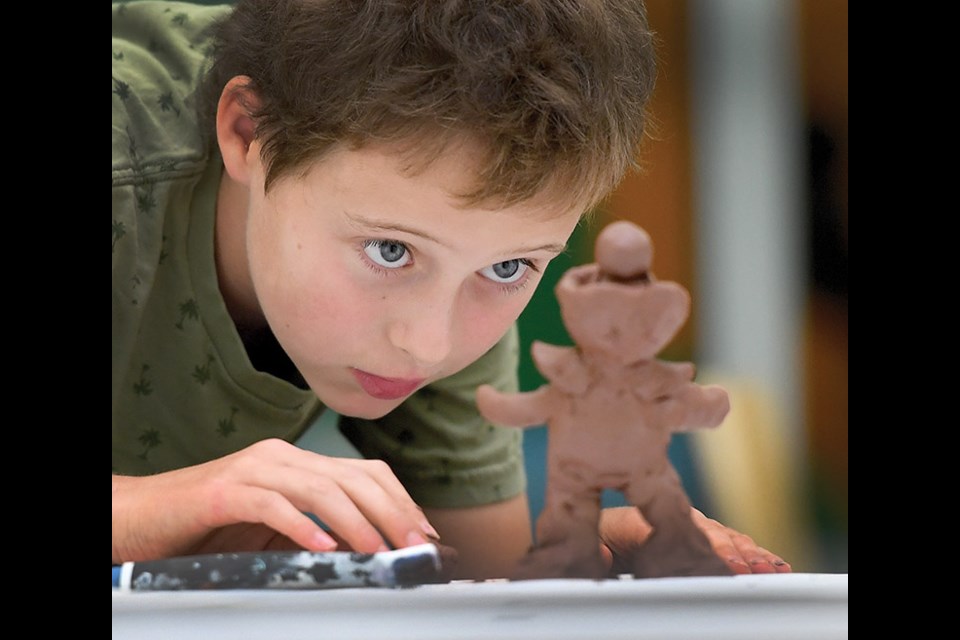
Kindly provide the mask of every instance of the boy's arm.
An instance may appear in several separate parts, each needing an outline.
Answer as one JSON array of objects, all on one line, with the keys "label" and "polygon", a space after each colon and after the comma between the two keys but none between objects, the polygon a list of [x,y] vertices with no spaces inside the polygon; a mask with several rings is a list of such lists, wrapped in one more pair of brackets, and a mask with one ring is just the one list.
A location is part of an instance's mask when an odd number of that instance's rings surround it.
[{"label": "boy's arm", "polygon": [[532,544],[531,524],[526,493],[504,501],[482,506],[462,508],[428,508],[424,510],[428,518],[440,535],[440,542],[457,550],[457,562],[453,579],[471,579],[508,578],[516,565]]},{"label": "boy's arm", "polygon": [[[113,564],[191,554],[247,551],[280,548],[301,548],[313,551],[328,551],[338,547],[368,553],[386,549],[385,541],[398,548],[427,542],[433,532],[426,517],[383,461],[325,457],[277,439],[267,439],[227,456],[196,465],[143,477],[113,476],[112,522],[113,528]],[[313,514],[331,528],[328,534],[308,514]]]}]

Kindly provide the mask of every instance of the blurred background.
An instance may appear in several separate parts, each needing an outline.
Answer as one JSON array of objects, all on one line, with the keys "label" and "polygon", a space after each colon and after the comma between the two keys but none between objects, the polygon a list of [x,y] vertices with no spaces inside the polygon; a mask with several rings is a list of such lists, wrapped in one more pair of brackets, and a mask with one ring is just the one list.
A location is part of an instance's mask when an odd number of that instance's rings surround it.
[{"label": "blurred background", "polygon": [[[552,287],[567,267],[593,260],[593,242],[599,228],[615,219],[630,219],[649,231],[655,247],[653,270],[658,279],[681,282],[693,295],[692,317],[661,358],[695,362],[698,382],[722,384],[731,395],[731,414],[717,430],[675,436],[669,453],[695,506],[790,561],[795,572],[847,573],[848,489],[848,292],[847,288],[848,224],[848,17],[846,0],[646,0],[651,25],[659,37],[660,72],[652,105],[652,133],[641,156],[642,170],[628,176],[590,222],[575,232],[569,253],[555,262],[520,322],[523,360],[520,385],[527,390],[545,383],[528,358],[532,339],[572,345],[560,321]],[[542,467],[547,435],[544,427],[525,432],[533,515],[542,507]],[[620,495],[604,495],[605,505],[623,504]]]}]

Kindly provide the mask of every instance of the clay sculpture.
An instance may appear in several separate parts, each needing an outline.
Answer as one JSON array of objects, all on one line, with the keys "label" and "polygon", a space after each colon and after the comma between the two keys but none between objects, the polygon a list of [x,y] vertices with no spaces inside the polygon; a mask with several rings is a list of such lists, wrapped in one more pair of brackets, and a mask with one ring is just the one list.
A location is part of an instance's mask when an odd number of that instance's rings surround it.
[{"label": "clay sculpture", "polygon": [[597,236],[594,263],[570,268],[555,288],[563,322],[576,345],[568,348],[534,341],[531,352],[535,365],[548,382],[535,391],[505,394],[485,385],[478,388],[476,398],[480,412],[490,421],[503,426],[524,427],[548,425],[546,494],[544,507],[536,522],[535,542],[516,569],[512,579],[575,578],[602,579],[610,575],[600,551],[599,522],[603,489],[620,490],[630,506],[636,506],[653,530],[644,542],[614,560],[636,578],[732,574],[726,564],[714,553],[706,537],[692,521],[689,499],[667,454],[672,432],[718,427],[730,410],[728,395],[722,387],[695,384],[693,363],[660,361],[656,356],[676,335],[689,317],[691,299],[687,290],[675,282],[657,281],[650,270],[653,253],[649,236],[642,228],[626,220],[608,224]]}]

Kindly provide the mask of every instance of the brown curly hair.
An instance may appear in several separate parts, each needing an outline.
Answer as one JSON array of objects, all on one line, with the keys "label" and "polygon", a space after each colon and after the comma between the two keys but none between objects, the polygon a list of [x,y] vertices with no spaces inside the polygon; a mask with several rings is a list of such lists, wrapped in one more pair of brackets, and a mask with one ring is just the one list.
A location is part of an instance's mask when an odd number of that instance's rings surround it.
[{"label": "brown curly hair", "polygon": [[418,159],[411,172],[437,159],[454,141],[469,140],[478,151],[475,187],[462,195],[466,204],[494,203],[509,206],[545,192],[592,208],[635,166],[647,121],[646,111],[656,75],[655,43],[642,0],[239,0],[228,17],[216,26],[213,63],[203,82],[203,114],[212,126],[220,93],[231,77],[247,76],[262,105],[253,113],[267,168],[267,188],[280,177],[304,171],[337,143],[357,147],[376,142],[401,143]]}]

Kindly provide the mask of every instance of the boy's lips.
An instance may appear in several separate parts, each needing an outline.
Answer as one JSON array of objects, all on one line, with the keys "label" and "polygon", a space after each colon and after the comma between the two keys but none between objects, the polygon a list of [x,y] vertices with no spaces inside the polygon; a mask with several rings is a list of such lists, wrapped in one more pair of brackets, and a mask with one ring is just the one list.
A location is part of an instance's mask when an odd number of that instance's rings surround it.
[{"label": "boy's lips", "polygon": [[409,395],[423,383],[424,378],[412,379],[385,378],[354,368],[350,370],[355,378],[366,393],[375,398],[385,400],[393,400]]}]

